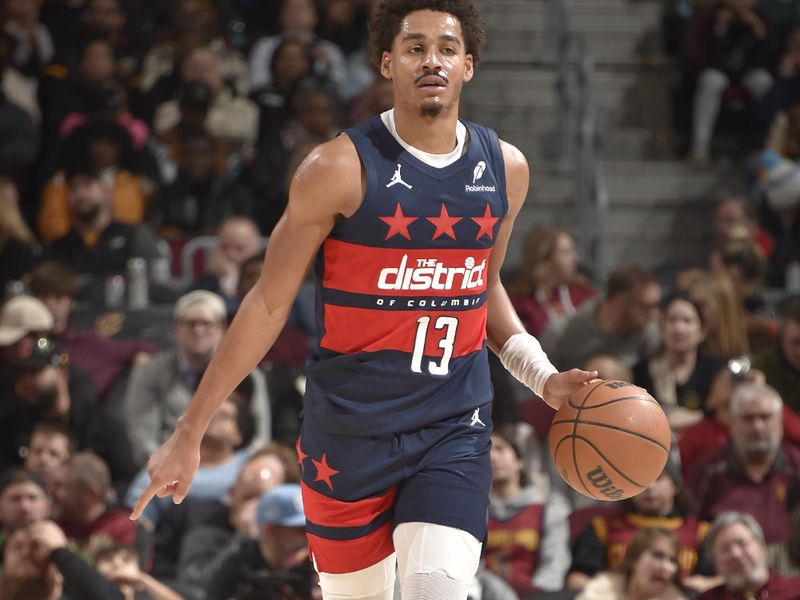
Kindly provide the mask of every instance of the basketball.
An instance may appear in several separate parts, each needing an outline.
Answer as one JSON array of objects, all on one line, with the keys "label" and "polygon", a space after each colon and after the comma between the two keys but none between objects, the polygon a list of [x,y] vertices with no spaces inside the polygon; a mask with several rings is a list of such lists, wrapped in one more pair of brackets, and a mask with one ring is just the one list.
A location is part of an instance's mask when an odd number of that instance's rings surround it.
[{"label": "basketball", "polygon": [[549,442],[553,460],[563,479],[576,491],[591,498],[607,501],[616,501],[633,496],[644,490],[659,477],[667,461],[670,448],[670,428],[666,415],[657,401],[645,389],[623,381],[602,380],[587,384],[569,398],[555,414],[549,434]]}]

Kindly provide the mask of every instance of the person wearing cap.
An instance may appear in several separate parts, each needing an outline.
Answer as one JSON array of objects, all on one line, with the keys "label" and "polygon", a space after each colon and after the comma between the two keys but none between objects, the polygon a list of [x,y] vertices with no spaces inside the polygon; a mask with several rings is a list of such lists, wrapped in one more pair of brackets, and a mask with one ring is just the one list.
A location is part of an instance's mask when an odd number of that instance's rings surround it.
[{"label": "person wearing cap", "polygon": [[[50,243],[45,255],[64,261],[79,274],[99,277],[126,272],[126,262],[131,258],[139,257],[149,261],[159,257],[157,238],[147,224],[139,223],[145,213],[143,204],[139,215],[123,221],[118,217],[112,192],[105,181],[103,171],[87,157],[78,152],[76,156],[70,158],[65,173],[68,214],[65,228],[60,224],[44,237]],[[40,232],[43,224],[40,218]]]},{"label": "person wearing cap", "polygon": [[768,567],[767,554],[767,546],[764,532],[754,516],[745,512],[728,511],[720,513],[714,520],[707,535],[707,545],[717,572],[724,579],[722,584],[700,595],[697,600],[796,600],[800,591],[800,578],[783,578],[771,572]]},{"label": "person wearing cap", "polygon": [[[0,371],[5,370],[17,355],[17,347],[20,342],[32,336],[49,334],[54,326],[54,319],[46,305],[34,297],[26,295],[21,295],[8,300],[0,310]],[[2,372],[0,372],[0,380],[2,377]]]},{"label": "person wearing cap", "polygon": [[[222,563],[211,577],[211,582],[207,590],[206,600],[225,600],[234,595],[241,586],[249,584],[258,585],[256,581],[248,580],[247,572],[266,571],[268,575],[263,584],[269,590],[267,578],[275,581],[274,591],[280,593],[284,584],[279,583],[293,566],[298,579],[306,576],[306,581],[297,581],[310,587],[311,569],[302,569],[305,563],[310,564],[307,557],[307,544],[305,533],[306,520],[303,510],[303,500],[299,484],[291,483],[278,486],[266,492],[259,501],[256,514],[259,527],[259,538],[243,543],[238,553],[231,555]],[[278,594],[264,597],[284,598]]]},{"label": "person wearing cap", "polygon": [[800,450],[792,444],[785,443],[783,432],[783,401],[775,389],[763,383],[748,382],[739,384],[733,391],[729,406],[731,441],[708,456],[696,462],[687,474],[687,490],[691,495],[700,518],[710,521],[723,512],[733,510],[751,513],[759,522],[767,543],[783,542],[790,533],[790,515],[786,503],[787,494],[800,484]]},{"label": "person wearing cap", "polygon": [[[180,297],[175,306],[175,346],[156,353],[150,361],[134,369],[128,383],[124,404],[128,434],[135,462],[140,466],[145,464],[147,458],[169,435],[176,424],[178,418],[189,402],[202,373],[219,345],[227,325],[227,309],[224,301],[219,295],[203,290],[195,290]],[[252,445],[260,445],[269,441],[271,425],[265,375],[257,368],[251,372],[255,388],[250,402],[258,424]]]},{"label": "person wearing cap", "polygon": [[575,538],[572,548],[572,564],[567,575],[566,584],[569,589],[582,589],[591,578],[601,571],[618,568],[622,563],[628,546],[636,533],[641,529],[654,527],[673,531],[678,538],[678,563],[679,577],[685,586],[697,592],[714,587],[718,582],[713,576],[713,568],[704,554],[703,541],[709,524],[689,515],[685,499],[681,494],[682,478],[677,458],[672,455],[658,479],[638,495],[619,504],[617,510],[602,512],[591,518],[590,522]]},{"label": "person wearing cap", "polygon": [[28,336],[16,345],[16,353],[10,362],[12,390],[0,405],[0,471],[7,467],[21,464],[32,430],[37,423],[43,421],[54,421],[66,425],[73,432],[79,449],[95,447],[103,453],[108,444],[107,437],[115,435],[104,414],[99,409],[93,384],[86,374],[70,366],[68,358],[51,338],[42,336],[32,337]]}]

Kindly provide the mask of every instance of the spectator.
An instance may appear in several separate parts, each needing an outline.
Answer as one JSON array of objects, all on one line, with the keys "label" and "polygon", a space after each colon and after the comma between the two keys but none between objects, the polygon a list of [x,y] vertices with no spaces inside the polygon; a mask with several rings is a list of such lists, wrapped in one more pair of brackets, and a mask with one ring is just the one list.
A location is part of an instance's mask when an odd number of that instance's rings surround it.
[{"label": "spectator", "polygon": [[240,551],[224,560],[213,574],[206,595],[207,600],[224,600],[236,594],[259,592],[263,597],[312,599],[311,590],[318,585],[308,555],[305,529],[306,521],[303,511],[303,500],[299,484],[293,483],[278,486],[264,493],[258,503],[257,512],[257,521],[259,528],[259,538],[242,544]]},{"label": "spectator", "polygon": [[510,438],[496,431],[492,435],[492,486],[490,499],[488,531],[485,549],[485,561],[487,569],[507,582],[521,598],[543,591],[556,591],[560,589],[569,563],[568,536],[569,505],[564,497],[556,493],[548,496],[542,490],[527,484],[523,469],[523,457],[520,449]]},{"label": "spectator", "polygon": [[291,101],[300,82],[311,76],[314,62],[311,46],[299,38],[286,35],[276,47],[269,63],[270,75],[270,83],[257,87],[250,96],[260,106],[259,145],[275,141],[283,127],[296,110]]},{"label": "spectator", "polygon": [[330,85],[318,82],[312,79],[300,82],[293,101],[297,108],[297,116],[287,122],[281,133],[282,147],[291,154],[302,152],[308,153],[308,146],[314,147],[335,137],[341,129],[341,109],[336,96]]},{"label": "spectator", "polygon": [[755,8],[756,0],[723,0],[714,10],[703,33],[705,63],[699,77],[694,99],[692,145],[692,159],[699,162],[708,161],[713,130],[718,116],[723,91],[733,83],[744,86],[756,103],[767,92],[772,84],[772,77],[767,69],[769,60],[768,43],[769,29],[765,20]]},{"label": "spectator", "polygon": [[[246,155],[252,148],[256,140],[259,115],[257,105],[246,97],[234,96],[226,84],[219,59],[212,50],[205,48],[198,48],[188,53],[181,66],[181,83],[201,82],[207,85],[211,92],[211,99],[205,123],[205,127],[211,134],[224,140],[232,149]],[[160,134],[172,128],[181,121],[182,115],[179,102],[173,98],[158,105],[154,119],[154,130]]]},{"label": "spectator", "polygon": [[217,12],[209,0],[177,0],[169,9],[170,28],[163,37],[163,41],[155,45],[146,55],[142,64],[141,81],[141,90],[148,95],[148,103],[153,106],[175,97],[180,84],[181,62],[195,49],[207,49],[213,53],[219,65],[220,78],[229,86],[233,94],[239,96],[246,95],[250,88],[247,65],[239,51],[229,46],[220,34],[220,25]]},{"label": "spectator", "polygon": [[98,572],[118,588],[125,600],[182,600],[180,595],[142,570],[139,565],[139,558],[137,552],[132,546],[114,543],[99,546],[93,553],[93,561]]},{"label": "spectator", "polygon": [[50,500],[44,482],[37,476],[22,469],[13,469],[4,473],[0,481],[0,546],[6,541],[9,533],[28,524],[48,518],[50,511]]},{"label": "spectator", "polygon": [[588,359],[583,368],[587,370],[597,370],[599,379],[616,380],[629,382],[633,382],[633,371],[623,363],[616,357],[604,354],[599,354]]},{"label": "spectator", "polygon": [[[566,230],[556,227],[544,227],[534,230],[526,237],[523,257],[520,263],[523,267],[509,287],[509,295],[527,331],[538,338],[549,328],[553,332],[560,332],[565,321],[575,315],[577,309],[597,295],[586,279],[578,274],[578,258],[573,238]],[[558,337],[558,333],[549,333],[550,336]]]},{"label": "spectator", "polygon": [[752,240],[762,251],[764,256],[768,257],[774,249],[774,240],[760,227],[755,218],[748,210],[747,204],[743,198],[736,195],[726,194],[721,197],[715,205],[713,226],[714,234],[714,247],[710,261],[712,267],[716,264],[720,253],[732,243],[740,243],[745,239]]},{"label": "spectator", "polygon": [[65,145],[66,159],[66,169],[57,173],[47,184],[43,192],[41,205],[37,217],[37,227],[41,240],[51,242],[70,232],[70,226],[80,222],[80,217],[76,214],[70,198],[72,184],[70,180],[76,169],[82,170],[81,174],[93,173],[106,189],[106,194],[110,197],[112,217],[116,220],[127,225],[141,222],[144,217],[148,197],[145,180],[131,170],[131,138],[122,126],[107,120],[97,119],[87,122],[74,130]]},{"label": "spectator", "polygon": [[759,184],[764,200],[762,207],[762,222],[775,241],[774,252],[769,256],[767,283],[775,287],[783,287],[786,283],[786,272],[789,266],[800,261],[800,167],[797,163],[782,158],[772,151],[768,150],[761,154]]},{"label": "spectator", "polygon": [[128,511],[114,506],[110,472],[101,458],[90,452],[81,452],[74,455],[59,472],[53,492],[52,516],[62,528],[68,538],[84,548],[91,542],[94,536],[105,535],[119,543],[131,545],[136,541],[136,525],[128,517]]},{"label": "spectator", "polygon": [[17,189],[12,180],[0,177],[0,290],[5,290],[8,283],[15,280],[20,280],[32,268],[35,257],[38,253],[38,245],[35,238],[22,217],[20,210]]},{"label": "spectator", "polygon": [[[11,364],[16,358],[22,345],[26,344],[34,337],[41,334],[45,335],[53,329],[53,318],[46,306],[35,298],[23,295],[9,299],[2,307],[0,311],[0,392],[5,396],[13,392],[13,374]],[[2,403],[0,403],[0,410],[2,410]]]},{"label": "spectator", "polygon": [[729,358],[740,357],[751,353],[745,325],[743,307],[728,276],[723,274],[709,275],[704,274],[690,284],[688,290],[689,297],[700,307],[706,329],[706,333],[702,348],[708,355]]},{"label": "spectator", "polygon": [[170,506],[159,523],[154,536],[154,548],[153,575],[163,580],[174,580],[182,585],[205,590],[213,567],[238,550],[243,540],[257,538],[259,529],[256,520],[258,501],[265,492],[283,483],[299,483],[298,456],[290,447],[273,442],[250,455],[224,501],[188,497],[181,505]]},{"label": "spectator", "polygon": [[663,343],[663,352],[647,360],[639,362],[633,369],[633,383],[650,391],[667,412],[672,430],[679,434],[702,419],[705,399],[709,393],[714,375],[725,365],[725,359],[705,354],[699,350],[705,336],[705,327],[701,309],[686,294],[677,294],[670,297],[661,305],[661,336]]},{"label": "spectator", "polygon": [[743,310],[748,341],[753,353],[772,344],[776,337],[778,324],[772,315],[772,311],[764,297],[764,286],[767,270],[767,262],[759,246],[749,239],[744,239],[738,242],[730,242],[726,247],[721,249],[718,255],[718,263],[711,271],[725,275],[730,279]]},{"label": "spectator", "polygon": [[687,600],[688,596],[679,588],[676,576],[678,572],[678,540],[674,533],[665,530],[653,528],[646,528],[637,532],[627,549],[624,560],[616,571],[603,572],[588,581],[582,592],[577,596],[575,600],[609,600],[623,598],[627,600]]},{"label": "spectator", "polygon": [[[116,123],[128,133],[133,150],[141,151],[150,138],[151,133],[148,125],[143,121],[133,116],[128,110],[128,95],[125,89],[116,80],[100,84],[97,88],[87,93],[85,107],[85,112],[78,111],[67,114],[59,126],[59,136],[66,139],[73,131],[90,120],[99,119]],[[95,4],[109,1],[113,2],[117,0],[95,0]]]},{"label": "spectator", "polygon": [[18,599],[57,600],[64,598],[87,600],[124,600],[122,594],[106,579],[96,571],[79,555],[68,549],[65,535],[52,521],[40,521],[14,531],[9,537],[3,549],[3,576],[0,582],[0,598],[14,600]]},{"label": "spectator", "polygon": [[800,150],[796,118],[797,102],[800,98],[800,26],[794,25],[787,39],[785,51],[779,60],[773,83],[758,107],[760,126],[768,131],[766,147],[791,160],[800,159]]},{"label": "spectator", "polygon": [[236,215],[252,215],[254,211],[254,200],[248,190],[218,166],[215,160],[216,148],[214,138],[202,129],[185,127],[180,133],[180,154],[177,165],[177,176],[173,182],[160,190],[148,207],[147,221],[166,239],[177,239],[199,235],[206,235],[214,231],[227,219]]},{"label": "spectator", "polygon": [[220,295],[225,299],[229,315],[234,314],[239,302],[236,296],[239,276],[242,264],[248,259],[257,255],[263,254],[263,246],[261,236],[257,224],[249,218],[236,216],[227,219],[221,223],[216,233],[217,241],[211,260],[211,272],[199,277],[192,285],[192,289],[204,289]]},{"label": "spectator", "polygon": [[786,505],[786,493],[800,483],[800,452],[792,446],[783,443],[782,401],[776,391],[765,384],[745,383],[735,387],[730,406],[731,443],[695,464],[689,474],[687,486],[695,501],[699,517],[710,521],[722,512],[734,510],[751,512],[761,525],[768,543],[783,541],[788,535],[790,527],[789,512]]},{"label": "spectator", "polygon": [[[250,407],[250,400],[253,394],[253,384],[248,376],[219,408],[213,416],[201,442],[199,468],[189,494],[193,497],[222,501],[227,495],[237,478],[247,458],[246,448],[250,440],[246,439],[247,429],[254,430],[253,416]],[[153,526],[157,526],[160,519],[172,502],[170,497],[156,498],[148,506],[143,514]],[[125,497],[126,506],[133,507],[141,493],[150,482],[146,470],[142,470],[133,481]]]},{"label": "spectator", "polygon": [[44,134],[43,139],[44,147],[48,148],[57,139],[60,126],[66,116],[74,112],[86,114],[89,110],[96,91],[114,82],[117,71],[117,64],[110,42],[104,38],[93,36],[82,39],[80,43],[80,61],[75,69],[70,66],[52,66],[41,80],[39,93],[43,117]]},{"label": "spectator", "polygon": [[66,263],[78,274],[98,277],[125,272],[127,261],[136,256],[151,261],[159,256],[155,236],[146,225],[123,223],[114,218],[113,203],[109,188],[101,181],[101,175],[94,166],[80,163],[79,159],[68,168],[66,175],[68,205],[73,221],[69,232],[52,242],[49,248],[49,255]]},{"label": "spectator", "polygon": [[135,28],[126,27],[128,18],[121,0],[88,0],[84,16],[86,30],[91,33],[99,34],[109,40],[117,58],[119,77],[124,81],[130,81],[138,76],[141,59],[143,58],[143,50],[137,37]]},{"label": "spectator", "polygon": [[28,278],[28,286],[32,295],[42,301],[53,315],[54,323],[52,330],[52,336],[70,357],[71,364],[81,369],[91,377],[100,398],[107,400],[112,385],[123,377],[127,371],[147,361],[155,349],[150,343],[137,340],[119,340],[99,335],[92,329],[75,329],[70,326],[70,314],[78,294],[79,286],[75,272],[66,264],[56,261],[44,261],[37,264],[32,270]]},{"label": "spectator", "polygon": [[41,477],[47,486],[47,490],[52,490],[59,472],[71,457],[73,450],[73,443],[71,431],[62,424],[51,422],[42,422],[36,424],[32,430],[25,454],[24,466],[27,471]]},{"label": "spectator", "polygon": [[3,20],[3,27],[6,33],[13,38],[15,45],[13,56],[13,63],[16,69],[23,73],[28,77],[36,78],[53,57],[54,49],[52,37],[48,29],[39,22],[39,3],[35,0],[4,0],[2,4]]},{"label": "spectator", "polygon": [[609,276],[605,298],[585,304],[567,323],[552,352],[552,359],[559,369],[568,369],[582,365],[590,358],[598,354],[607,354],[619,358],[626,366],[631,367],[641,359],[650,356],[658,347],[657,319],[661,293],[660,287],[654,276],[635,265],[620,265]]},{"label": "spectator", "polygon": [[[226,311],[224,301],[218,295],[202,290],[196,290],[181,297],[175,305],[175,331],[176,347],[158,352],[149,362],[136,368],[130,377],[125,400],[125,412],[131,446],[136,464],[141,466],[174,429],[177,419],[190,400],[202,373],[221,340],[226,326]],[[270,437],[267,394],[264,376],[260,370],[253,370],[254,390],[250,403],[258,422],[258,428],[253,440],[253,445],[266,443]]]},{"label": "spectator", "polygon": [[365,88],[359,95],[352,100],[348,109],[349,121],[353,123],[359,123],[366,120],[372,116],[381,114],[393,107],[393,82],[381,76],[376,76],[370,85]]},{"label": "spectator", "polygon": [[278,36],[265,37],[255,42],[250,55],[250,78],[254,89],[272,84],[270,65],[276,48],[287,37],[298,39],[312,47],[314,56],[314,76],[331,80],[337,89],[344,90],[348,86],[347,64],[341,49],[333,43],[318,39],[315,33],[315,28],[318,22],[318,14],[313,0],[282,0],[280,19],[281,32]]},{"label": "spectator", "polygon": [[103,420],[102,415],[98,413],[94,388],[87,376],[69,365],[67,357],[52,340],[45,337],[25,337],[17,347],[17,355],[11,362],[13,378],[13,392],[5,399],[0,410],[0,443],[2,447],[0,458],[0,468],[21,463],[31,432],[37,423],[44,420],[56,421],[67,425],[74,433],[78,447],[82,449],[100,445],[100,438],[109,433]]},{"label": "spectator", "polygon": [[778,339],[771,347],[763,349],[754,357],[752,366],[765,374],[766,382],[778,392],[784,403],[796,412],[800,413],[800,297],[795,297],[787,305],[783,315],[783,321]]},{"label": "spectator", "polygon": [[588,525],[579,533],[573,543],[572,564],[565,580],[568,589],[582,589],[592,577],[604,571],[617,569],[624,560],[627,549],[638,532],[645,528],[654,527],[673,532],[678,542],[677,562],[679,578],[685,586],[696,591],[702,591],[717,584],[711,576],[713,569],[704,560],[702,543],[709,524],[690,516],[681,493],[682,477],[676,460],[670,459],[660,477],[640,494],[619,504],[617,510],[600,513],[592,518]]},{"label": "spectator", "polygon": [[719,514],[713,523],[707,538],[707,543],[717,571],[725,579],[723,584],[700,595],[698,600],[746,600],[750,598],[777,600],[791,600],[797,598],[797,593],[800,588],[800,579],[784,579],[769,572],[767,565],[767,550],[765,536],[759,523],[753,516],[744,512],[729,511]]}]

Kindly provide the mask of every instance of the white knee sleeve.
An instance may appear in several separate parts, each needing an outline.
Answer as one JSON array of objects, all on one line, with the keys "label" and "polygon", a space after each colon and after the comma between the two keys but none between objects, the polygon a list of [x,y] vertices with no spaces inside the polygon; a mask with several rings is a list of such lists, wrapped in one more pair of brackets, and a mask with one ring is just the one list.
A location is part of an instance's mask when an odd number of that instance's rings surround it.
[{"label": "white knee sleeve", "polygon": [[467,596],[467,589],[477,570],[480,558],[481,543],[468,532],[455,528],[426,523],[413,522],[400,524],[395,529],[393,538],[397,555],[398,568],[403,600],[465,600]]},{"label": "white knee sleeve", "polygon": [[396,555],[392,553],[389,557],[371,566],[356,572],[341,574],[319,573],[320,585],[324,600],[392,600],[394,595],[394,589],[396,562]]}]

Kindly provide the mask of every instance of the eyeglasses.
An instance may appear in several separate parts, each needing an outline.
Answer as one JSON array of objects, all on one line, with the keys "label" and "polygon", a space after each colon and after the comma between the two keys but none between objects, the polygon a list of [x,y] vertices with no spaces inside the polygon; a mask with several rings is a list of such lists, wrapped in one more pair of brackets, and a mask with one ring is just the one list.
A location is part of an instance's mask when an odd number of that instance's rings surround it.
[{"label": "eyeglasses", "polygon": [[199,329],[205,331],[213,330],[221,325],[220,321],[216,321],[197,319],[182,319],[177,322],[181,325],[189,329]]}]

